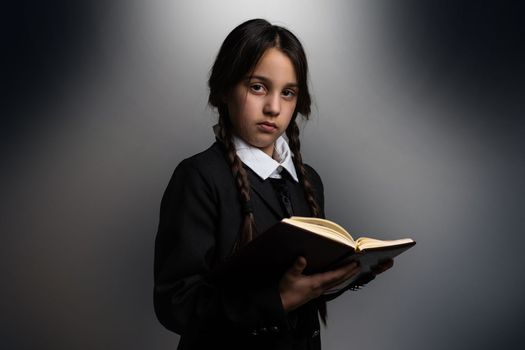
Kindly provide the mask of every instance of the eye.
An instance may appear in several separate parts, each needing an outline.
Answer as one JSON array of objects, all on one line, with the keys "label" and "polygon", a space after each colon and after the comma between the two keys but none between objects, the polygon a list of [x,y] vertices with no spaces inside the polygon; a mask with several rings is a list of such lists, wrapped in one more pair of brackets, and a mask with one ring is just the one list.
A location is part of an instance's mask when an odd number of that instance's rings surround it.
[{"label": "eye", "polygon": [[282,93],[282,95],[286,98],[291,99],[295,97],[297,92],[291,89],[285,89]]},{"label": "eye", "polygon": [[254,83],[250,85],[250,90],[256,93],[260,93],[264,91],[264,86],[260,83]]}]

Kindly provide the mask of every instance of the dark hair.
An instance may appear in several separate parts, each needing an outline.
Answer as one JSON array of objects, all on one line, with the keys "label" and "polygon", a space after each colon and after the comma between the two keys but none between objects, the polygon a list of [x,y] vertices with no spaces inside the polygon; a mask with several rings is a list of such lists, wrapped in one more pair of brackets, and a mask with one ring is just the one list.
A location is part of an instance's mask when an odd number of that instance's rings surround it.
[{"label": "dark hair", "polygon": [[226,98],[232,89],[248,74],[252,72],[266,50],[270,48],[277,48],[289,57],[294,67],[299,87],[297,104],[286,132],[291,150],[294,155],[294,162],[299,174],[299,179],[305,190],[306,196],[313,215],[318,217],[320,210],[313,194],[312,186],[307,178],[305,169],[300,152],[299,129],[296,122],[297,114],[301,114],[305,119],[309,118],[311,101],[308,86],[308,67],[305,53],[301,43],[295,35],[285,28],[271,24],[267,21],[262,19],[252,19],[241,24],[232,30],[223,42],[212,68],[208,83],[210,91],[209,96],[209,104],[217,108],[219,115],[220,136],[228,152],[228,156],[238,187],[246,218],[238,243],[235,247],[240,248],[252,239],[254,229],[253,216],[249,208],[250,197],[249,180],[240,160],[236,155],[232,137],[232,126],[229,116]]},{"label": "dark hair", "polygon": [[[308,87],[308,68],[306,56],[303,48],[297,37],[285,28],[271,24],[267,21],[262,19],[252,19],[241,24],[231,31],[222,44],[211,71],[208,83],[210,91],[208,101],[211,106],[217,108],[219,115],[219,135],[227,151],[228,158],[238,189],[243,212],[245,216],[239,237],[234,247],[233,253],[254,238],[255,224],[250,202],[250,183],[245,169],[235,150],[232,137],[233,126],[230,119],[226,100],[232,89],[247,75],[251,74],[264,53],[271,48],[277,48],[290,59],[294,67],[299,88],[296,107],[289,125],[286,130],[290,148],[294,155],[293,160],[298,173],[299,180],[304,190],[306,199],[310,207],[312,216],[320,216],[320,208],[315,198],[313,189],[307,175],[300,151],[299,130],[296,120],[298,113],[308,120],[311,109],[311,100]],[[326,311],[325,303],[321,303],[320,308],[321,318],[325,321]]]},{"label": "dark hair", "polygon": [[299,94],[295,112],[292,120],[295,120],[296,114],[300,112],[307,120],[310,113],[311,101],[307,81],[308,67],[305,53],[301,43],[295,35],[285,28],[271,24],[264,19],[252,19],[241,24],[231,31],[224,41],[213,65],[208,83],[210,88],[209,101],[210,105],[218,108],[220,114],[228,111],[224,101],[226,96],[236,84],[242,80],[246,75],[253,70],[266,50],[270,48],[277,48],[289,57],[294,66],[299,86]]}]

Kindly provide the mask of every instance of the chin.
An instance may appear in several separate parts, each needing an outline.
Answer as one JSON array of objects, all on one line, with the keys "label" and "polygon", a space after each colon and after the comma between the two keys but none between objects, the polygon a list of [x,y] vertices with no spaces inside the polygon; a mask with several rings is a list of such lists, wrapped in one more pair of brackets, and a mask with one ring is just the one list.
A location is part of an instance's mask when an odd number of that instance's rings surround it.
[{"label": "chin", "polygon": [[270,147],[274,144],[275,140],[271,140],[273,141],[258,142],[251,144],[254,146],[261,149]]}]

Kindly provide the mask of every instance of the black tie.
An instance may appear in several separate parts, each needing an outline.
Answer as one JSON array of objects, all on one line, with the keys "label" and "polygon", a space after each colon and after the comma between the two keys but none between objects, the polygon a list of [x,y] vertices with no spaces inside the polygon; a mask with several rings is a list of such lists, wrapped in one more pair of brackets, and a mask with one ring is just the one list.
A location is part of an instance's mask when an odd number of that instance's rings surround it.
[{"label": "black tie", "polygon": [[274,178],[269,178],[273,186],[278,198],[282,208],[285,213],[287,217],[293,216],[293,210],[289,191],[285,179],[283,178],[278,179]]}]

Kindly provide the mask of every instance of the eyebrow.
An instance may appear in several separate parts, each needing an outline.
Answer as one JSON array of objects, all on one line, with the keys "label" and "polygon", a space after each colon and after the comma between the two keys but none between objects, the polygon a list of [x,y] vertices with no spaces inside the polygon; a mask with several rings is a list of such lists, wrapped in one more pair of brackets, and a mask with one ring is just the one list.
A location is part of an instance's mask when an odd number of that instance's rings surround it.
[{"label": "eyebrow", "polygon": [[[257,79],[267,83],[272,82],[267,77],[259,75],[252,75],[245,77],[246,81],[249,81],[253,79]],[[297,82],[290,82],[285,84],[286,87],[294,87],[298,88],[299,86]]]}]

